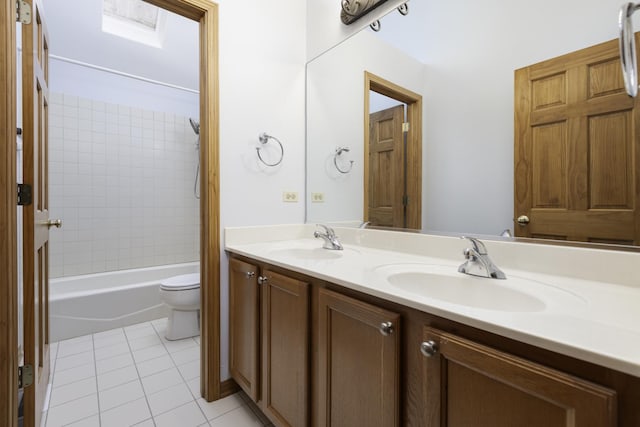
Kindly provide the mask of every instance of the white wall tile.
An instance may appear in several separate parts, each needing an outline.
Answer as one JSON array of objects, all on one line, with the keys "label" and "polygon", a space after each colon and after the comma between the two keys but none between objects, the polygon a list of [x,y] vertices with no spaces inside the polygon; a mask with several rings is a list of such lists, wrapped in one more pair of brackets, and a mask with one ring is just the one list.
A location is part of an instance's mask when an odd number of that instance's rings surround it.
[{"label": "white wall tile", "polygon": [[188,125],[187,118],[173,114],[144,110],[61,94],[53,94],[52,108],[50,117],[51,205],[60,213],[65,225],[56,238],[53,255],[58,262],[52,272],[53,277],[100,272],[118,269],[144,267],[166,263],[194,261],[198,259],[198,233],[199,227],[198,204],[192,193],[197,163],[195,148],[196,136]]}]

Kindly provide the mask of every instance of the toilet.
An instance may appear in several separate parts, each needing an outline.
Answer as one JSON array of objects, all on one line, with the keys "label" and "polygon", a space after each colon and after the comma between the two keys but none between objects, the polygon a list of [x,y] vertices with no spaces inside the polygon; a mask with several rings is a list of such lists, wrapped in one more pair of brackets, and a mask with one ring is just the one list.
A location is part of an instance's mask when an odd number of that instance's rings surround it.
[{"label": "toilet", "polygon": [[167,340],[176,340],[196,336],[200,334],[199,325],[200,295],[200,273],[188,274],[170,277],[161,281],[159,293],[161,300],[170,308],[165,335]]}]

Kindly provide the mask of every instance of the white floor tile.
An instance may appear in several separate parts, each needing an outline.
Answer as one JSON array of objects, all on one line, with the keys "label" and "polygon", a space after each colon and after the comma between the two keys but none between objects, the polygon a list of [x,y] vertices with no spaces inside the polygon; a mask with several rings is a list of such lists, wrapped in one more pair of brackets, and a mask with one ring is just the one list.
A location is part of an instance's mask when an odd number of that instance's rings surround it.
[{"label": "white floor tile", "polygon": [[134,363],[133,359],[130,353],[120,355],[110,358],[96,361],[96,368],[98,374],[102,374],[108,372],[131,365]]},{"label": "white floor tile", "polygon": [[200,378],[198,375],[198,377],[188,380],[186,383],[195,399],[201,398],[200,385]]},{"label": "white floor tile", "polygon": [[94,364],[94,358],[93,351],[88,351],[77,354],[68,356],[67,357],[57,358],[56,363],[56,371],[61,371],[69,369],[76,368],[81,365],[90,364]]},{"label": "white floor tile", "polygon": [[91,377],[95,376],[95,366],[92,364],[87,364],[79,366],[74,369],[70,369],[58,372],[59,371],[54,372],[53,381],[53,386],[59,386],[72,383],[81,380]]},{"label": "white floor tile", "polygon": [[139,380],[137,380],[112,388],[99,392],[100,411],[104,411],[138,399],[144,397],[144,392],[141,384]]},{"label": "white floor tile", "polygon": [[106,359],[131,352],[128,344],[126,340],[121,342],[111,344],[111,345],[96,348],[94,354],[95,352],[95,360],[101,360]]},{"label": "white floor tile", "polygon": [[93,351],[93,340],[85,340],[87,341],[73,342],[68,342],[64,341],[59,345],[57,357],[65,357],[89,351]]},{"label": "white floor tile", "polygon": [[173,353],[177,352],[193,347],[199,348],[199,344],[192,338],[187,338],[187,339],[171,341],[167,340],[163,341],[164,347],[170,352],[168,353]]},{"label": "white floor tile", "polygon": [[196,427],[204,423],[207,421],[196,403],[192,401],[188,403],[153,418],[157,427],[174,427],[178,426],[183,427]]},{"label": "white floor tile", "polygon": [[162,344],[161,339],[155,334],[153,335],[148,335],[135,339],[129,340],[129,344],[132,350],[137,350],[153,346]]},{"label": "white floor tile", "polygon": [[139,373],[140,377],[144,377],[175,367],[175,365],[172,360],[168,355],[165,355],[160,357],[142,362],[136,365]]},{"label": "white floor tile", "polygon": [[197,403],[204,413],[209,421],[210,420],[217,418],[226,413],[243,406],[245,403],[238,393],[213,402],[208,402],[201,398],[197,399]]},{"label": "white floor tile", "polygon": [[127,339],[122,330],[120,330],[120,333],[106,336],[98,337],[94,337],[94,347],[95,349],[108,347],[112,345],[127,343]]},{"label": "white floor tile", "polygon": [[181,365],[186,363],[195,361],[199,361],[200,357],[200,347],[192,347],[170,354],[176,365]]},{"label": "white floor tile", "polygon": [[178,369],[185,380],[189,380],[200,376],[200,362],[201,361],[197,360],[178,366]]},{"label": "white floor tile", "polygon": [[262,427],[263,425],[248,407],[244,405],[210,421],[209,423],[211,427],[227,427],[231,426],[236,427]]},{"label": "white floor tile", "polygon": [[144,361],[157,358],[169,354],[163,345],[159,344],[154,346],[144,348],[132,351],[134,359],[137,364]]},{"label": "white floor tile", "polygon": [[78,343],[92,340],[92,336],[90,335],[83,335],[85,336],[81,336],[68,339],[64,340],[58,342],[59,345],[70,345]]},{"label": "white floor tile", "polygon": [[93,394],[49,409],[47,417],[47,427],[54,427],[66,425],[83,419],[98,413],[98,407],[97,394]]},{"label": "white floor tile", "polygon": [[139,378],[137,370],[133,364],[129,366],[111,371],[104,374],[100,374],[97,376],[98,390],[100,391],[108,389],[131,381]]},{"label": "white floor tile", "polygon": [[97,339],[101,339],[106,337],[118,335],[124,335],[124,329],[122,328],[117,328],[109,330],[105,331],[99,332],[93,334],[94,341]]},{"label": "white floor tile", "polygon": [[147,395],[152,394],[167,388],[183,383],[183,379],[176,367],[142,378],[142,384]]},{"label": "white floor tile", "polygon": [[149,419],[137,424],[135,424],[135,427],[155,427],[155,425],[153,419]]},{"label": "white floor tile", "polygon": [[67,427],[100,427],[100,424],[99,415],[95,415],[88,418],[83,419],[79,421],[67,425]]},{"label": "white floor tile", "polygon": [[100,413],[101,421],[101,427],[120,427],[131,426],[141,422],[151,417],[151,416],[145,397],[131,402]]},{"label": "white floor tile", "polygon": [[187,386],[183,383],[182,383],[156,393],[146,396],[152,413],[154,417],[184,404],[188,402],[193,401],[193,397]]},{"label": "white floor tile", "polygon": [[65,385],[53,387],[49,404],[49,407],[54,407],[91,394],[95,394],[97,391],[96,381],[95,377],[89,377],[89,378]]}]

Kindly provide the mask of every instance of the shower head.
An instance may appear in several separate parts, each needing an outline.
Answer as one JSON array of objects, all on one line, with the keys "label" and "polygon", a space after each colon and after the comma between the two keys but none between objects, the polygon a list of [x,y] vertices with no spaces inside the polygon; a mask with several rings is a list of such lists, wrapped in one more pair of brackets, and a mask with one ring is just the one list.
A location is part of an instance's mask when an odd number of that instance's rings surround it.
[{"label": "shower head", "polygon": [[200,126],[199,122],[195,121],[191,118],[189,118],[189,121],[196,135],[199,135],[200,127]]}]

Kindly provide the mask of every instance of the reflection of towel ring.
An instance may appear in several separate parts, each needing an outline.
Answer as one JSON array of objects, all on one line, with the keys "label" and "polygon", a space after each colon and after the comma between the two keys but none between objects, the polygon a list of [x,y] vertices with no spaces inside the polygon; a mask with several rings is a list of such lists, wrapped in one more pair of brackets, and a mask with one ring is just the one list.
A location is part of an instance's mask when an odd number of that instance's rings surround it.
[{"label": "reflection of towel ring", "polygon": [[259,142],[264,145],[271,139],[275,140],[278,144],[280,148],[281,153],[280,158],[277,162],[273,163],[267,163],[262,157],[260,153],[261,146],[256,147],[257,154],[261,162],[267,166],[272,167],[279,165],[283,161],[284,151],[282,143],[275,137],[267,134],[263,132],[259,136]]},{"label": "reflection of towel ring", "polygon": [[340,173],[345,174],[349,173],[352,169],[354,162],[353,160],[350,160],[349,168],[345,170],[341,169],[338,164],[337,159],[343,152],[348,152],[351,150],[347,147],[337,147],[334,156],[334,164],[336,168]]}]

